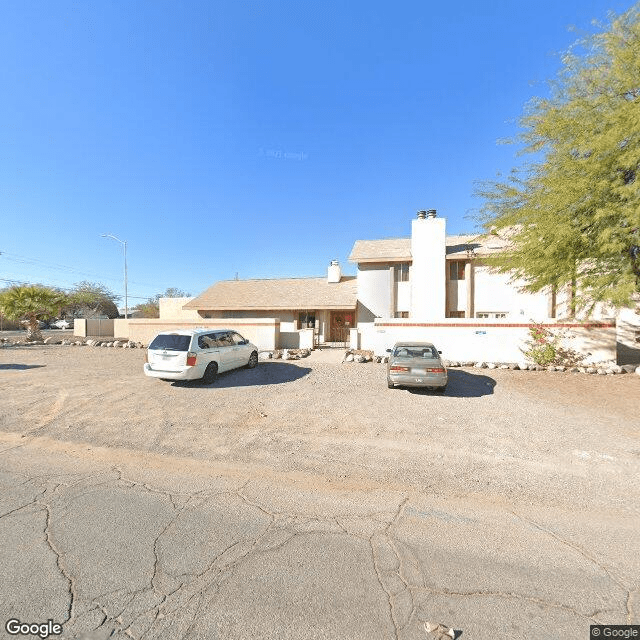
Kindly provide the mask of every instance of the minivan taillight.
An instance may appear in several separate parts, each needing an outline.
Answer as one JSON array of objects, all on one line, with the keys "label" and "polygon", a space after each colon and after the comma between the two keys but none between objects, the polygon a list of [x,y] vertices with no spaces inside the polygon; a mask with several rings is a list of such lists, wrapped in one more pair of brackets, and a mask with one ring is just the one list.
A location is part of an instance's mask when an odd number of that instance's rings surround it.
[{"label": "minivan taillight", "polygon": [[192,352],[188,352],[187,355],[187,366],[195,366],[196,364],[196,360],[197,356],[196,353]]},{"label": "minivan taillight", "polygon": [[390,371],[397,372],[405,372],[409,371],[409,367],[403,366],[393,365],[390,367]]}]

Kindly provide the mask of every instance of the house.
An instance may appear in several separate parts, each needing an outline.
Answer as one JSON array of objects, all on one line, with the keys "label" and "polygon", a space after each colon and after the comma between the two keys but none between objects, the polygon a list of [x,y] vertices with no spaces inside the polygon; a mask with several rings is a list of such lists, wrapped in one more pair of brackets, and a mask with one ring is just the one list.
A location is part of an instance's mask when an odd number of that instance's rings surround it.
[{"label": "house", "polygon": [[263,279],[220,281],[183,306],[184,310],[196,310],[202,319],[256,319],[279,318],[279,347],[300,347],[300,332],[305,331],[311,336],[311,344],[334,343],[346,343],[349,339],[349,330],[355,327],[355,318],[357,303],[357,279],[353,276],[342,276],[338,261],[333,260],[329,266],[327,276],[314,278]]},{"label": "house", "polygon": [[412,222],[410,237],[355,241],[348,260],[357,266],[357,276],[343,276],[338,261],[330,261],[326,276],[310,278],[231,280],[217,282],[193,299],[173,299],[170,306],[160,301],[160,319],[152,321],[131,320],[128,328],[133,339],[145,341],[154,331],[175,326],[232,326],[264,349],[344,344],[381,353],[396,340],[428,339],[438,343],[449,357],[461,359],[487,358],[514,361],[522,357],[521,350],[533,322],[542,322],[567,330],[577,339],[571,346],[587,350],[593,359],[615,358],[615,323],[602,309],[585,324],[569,317],[570,296],[564,291],[522,292],[523,282],[513,281],[508,275],[491,272],[482,259],[507,247],[510,239],[503,235],[446,235],[446,220],[431,210],[419,212]]}]

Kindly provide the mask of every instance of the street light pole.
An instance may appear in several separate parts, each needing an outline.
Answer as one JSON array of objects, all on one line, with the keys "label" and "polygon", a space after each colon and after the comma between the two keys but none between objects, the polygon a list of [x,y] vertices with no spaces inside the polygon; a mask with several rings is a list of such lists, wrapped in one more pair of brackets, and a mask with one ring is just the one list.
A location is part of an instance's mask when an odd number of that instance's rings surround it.
[{"label": "street light pole", "polygon": [[127,255],[126,250],[127,246],[127,242],[122,240],[111,234],[101,234],[102,237],[112,238],[122,244],[123,248],[124,262],[124,279],[125,301],[125,319],[128,319],[128,292],[127,269]]}]

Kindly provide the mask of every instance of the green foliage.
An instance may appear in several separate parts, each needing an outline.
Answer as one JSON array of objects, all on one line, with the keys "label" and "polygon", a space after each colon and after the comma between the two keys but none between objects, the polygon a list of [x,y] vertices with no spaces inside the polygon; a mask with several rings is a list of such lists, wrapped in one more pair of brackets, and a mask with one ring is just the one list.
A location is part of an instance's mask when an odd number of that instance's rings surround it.
[{"label": "green foliage", "polygon": [[542,366],[557,365],[573,366],[580,363],[583,357],[575,351],[562,346],[562,337],[546,327],[538,323],[534,323],[529,330],[529,338],[526,343],[528,348],[521,350],[528,360]]},{"label": "green foliage", "polygon": [[573,286],[576,308],[588,308],[598,301],[626,307],[640,291],[640,192],[638,178],[640,156],[640,8],[639,3],[621,16],[612,16],[605,30],[575,44],[563,58],[563,67],[552,87],[551,97],[533,99],[521,120],[523,131],[517,140],[525,143],[524,153],[535,153],[536,160],[513,172],[509,178],[482,185],[477,192],[485,201],[481,218],[485,227],[510,237],[512,248],[498,256],[492,256],[487,263],[501,272],[510,272],[527,282],[525,289],[535,292],[550,286]]},{"label": "green foliage", "polygon": [[67,295],[56,289],[39,285],[32,285],[28,286],[13,286],[0,294],[0,310],[8,319],[27,320],[29,324],[28,329],[27,339],[41,339],[38,320],[46,320],[61,315],[62,311],[69,302]]},{"label": "green foliage", "polygon": [[118,313],[117,302],[120,298],[104,285],[97,283],[83,281],[76,284],[69,294],[69,304],[65,310],[66,312],[75,317],[85,317],[90,318],[99,315],[105,315],[110,318],[118,318]]}]

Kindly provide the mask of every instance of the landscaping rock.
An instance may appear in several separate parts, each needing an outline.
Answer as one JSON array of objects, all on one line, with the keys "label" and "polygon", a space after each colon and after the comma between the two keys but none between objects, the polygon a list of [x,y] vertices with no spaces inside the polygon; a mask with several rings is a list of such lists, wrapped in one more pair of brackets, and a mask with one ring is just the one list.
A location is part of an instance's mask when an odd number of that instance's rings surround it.
[{"label": "landscaping rock", "polygon": [[564,372],[566,369],[566,367],[562,365],[559,365],[555,367],[555,371]]},{"label": "landscaping rock", "polygon": [[353,357],[353,361],[357,362],[358,363],[363,363],[367,362],[367,358],[365,356],[361,355],[357,355]]},{"label": "landscaping rock", "polygon": [[640,366],[635,369],[635,374],[640,375]]},{"label": "landscaping rock", "polygon": [[497,365],[494,363],[487,363],[486,367],[489,369],[493,369],[497,368]]},{"label": "landscaping rock", "polygon": [[502,364],[498,366],[500,367],[499,368],[504,370],[512,368],[512,366],[508,364]]},{"label": "landscaping rock", "polygon": [[626,364],[628,365],[622,365],[621,368],[621,373],[634,373],[636,369],[636,365]]},{"label": "landscaping rock", "polygon": [[589,374],[593,374],[597,373],[597,369],[593,367],[587,367],[586,369],[586,373]]},{"label": "landscaping rock", "polygon": [[284,349],[282,352],[282,356],[281,356],[283,360],[288,360],[292,359],[291,354],[290,356],[289,351],[288,349]]},{"label": "landscaping rock", "polygon": [[346,355],[343,361],[344,362],[351,362],[354,360],[354,356],[350,354]]},{"label": "landscaping rock", "polygon": [[473,365],[474,367],[475,368],[487,368],[487,364],[484,362],[477,362]]},{"label": "landscaping rock", "polygon": [[44,340],[44,344],[60,344],[61,341],[57,338],[53,336],[49,336]]},{"label": "landscaping rock", "polygon": [[598,368],[596,371],[597,374],[600,375],[606,375],[606,370],[602,368]]},{"label": "landscaping rock", "polygon": [[273,355],[274,354],[270,351],[265,351],[267,352],[260,352],[259,355],[259,359],[261,360],[265,360],[272,359]]}]

